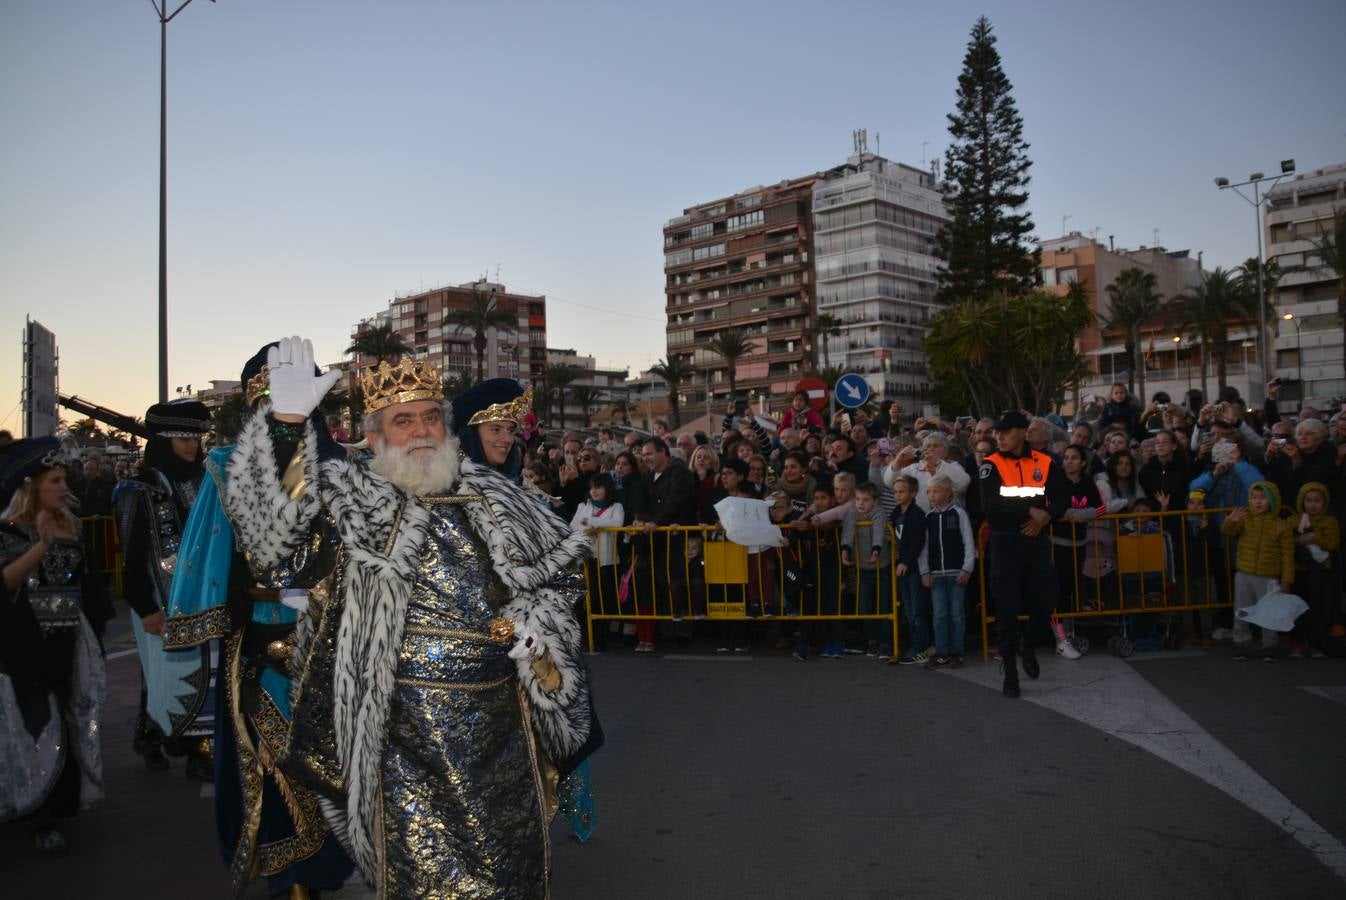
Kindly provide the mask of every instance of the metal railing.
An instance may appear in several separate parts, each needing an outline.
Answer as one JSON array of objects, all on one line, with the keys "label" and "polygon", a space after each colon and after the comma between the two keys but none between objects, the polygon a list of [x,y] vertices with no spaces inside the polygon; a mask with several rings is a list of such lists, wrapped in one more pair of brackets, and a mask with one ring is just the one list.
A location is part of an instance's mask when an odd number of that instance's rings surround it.
[{"label": "metal railing", "polygon": [[895,656],[899,646],[901,605],[893,529],[887,525],[885,564],[869,568],[857,553],[847,564],[840,544],[841,522],[811,527],[779,526],[787,541],[786,546],[752,548],[727,541],[719,526],[667,526],[648,531],[639,525],[591,530],[595,542],[611,541],[606,556],[619,558],[614,565],[600,566],[594,560],[586,567],[585,626],[590,651],[596,648],[594,624],[614,621],[642,623],[677,622],[686,619],[726,622],[782,621],[791,623],[856,621],[876,624],[865,635]]},{"label": "metal railing", "polygon": [[[1221,534],[1219,525],[1229,508],[1110,514],[1082,523],[1054,522],[1057,536],[1070,543],[1051,543],[1052,561],[1058,577],[1058,604],[1055,617],[1064,621],[1118,619],[1119,638],[1129,642],[1125,620],[1134,615],[1194,612],[1232,608],[1236,541]],[[980,611],[983,658],[989,657],[992,626],[995,622],[993,587],[988,581],[988,536],[984,528],[979,544]],[[1129,656],[1129,644],[1110,644],[1109,649]]]}]

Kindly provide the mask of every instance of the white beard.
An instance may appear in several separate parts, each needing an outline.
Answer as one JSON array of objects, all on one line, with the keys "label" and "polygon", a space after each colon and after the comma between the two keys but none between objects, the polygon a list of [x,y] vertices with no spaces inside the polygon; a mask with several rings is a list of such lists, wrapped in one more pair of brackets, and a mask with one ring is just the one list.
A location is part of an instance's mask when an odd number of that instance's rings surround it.
[{"label": "white beard", "polygon": [[401,489],[415,496],[425,496],[448,492],[456,484],[459,473],[459,444],[456,438],[449,437],[439,444],[429,439],[413,440],[401,447],[380,446],[370,463],[371,469]]}]

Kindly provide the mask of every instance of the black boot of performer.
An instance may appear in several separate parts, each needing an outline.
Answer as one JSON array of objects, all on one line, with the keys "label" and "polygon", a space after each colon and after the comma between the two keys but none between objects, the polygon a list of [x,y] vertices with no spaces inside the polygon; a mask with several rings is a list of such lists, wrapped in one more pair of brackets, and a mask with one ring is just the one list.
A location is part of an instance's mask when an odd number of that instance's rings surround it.
[{"label": "black boot of performer", "polygon": [[1037,679],[1040,674],[1040,665],[1036,657],[1034,648],[1031,642],[1025,640],[1022,641],[1020,648],[1020,662],[1026,675],[1030,678]]},{"label": "black boot of performer", "polygon": [[1006,698],[1020,698],[1020,691],[1017,668],[1014,653],[1010,652],[1002,654],[1002,670],[1004,677],[1002,692]]},{"label": "black boot of performer", "polygon": [[158,726],[142,711],[137,717],[133,742],[134,751],[143,757],[146,767],[152,770],[163,770],[169,768],[169,761],[163,747],[163,735]]},{"label": "black boot of performer", "polygon": [[185,774],[189,778],[208,783],[214,783],[214,765],[212,748],[208,739],[201,739],[187,755]]}]

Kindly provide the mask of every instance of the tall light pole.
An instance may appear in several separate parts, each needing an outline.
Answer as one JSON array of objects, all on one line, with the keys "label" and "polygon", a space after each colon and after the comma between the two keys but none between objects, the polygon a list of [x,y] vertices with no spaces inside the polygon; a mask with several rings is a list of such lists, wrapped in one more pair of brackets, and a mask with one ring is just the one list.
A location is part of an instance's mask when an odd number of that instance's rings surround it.
[{"label": "tall light pole", "polygon": [[1298,405],[1301,410],[1305,396],[1304,385],[1302,377],[1302,333],[1299,319],[1287,311],[1281,318],[1285,321],[1291,322],[1295,326],[1297,339],[1296,349],[1298,392]]},{"label": "tall light pole", "polygon": [[[1259,326],[1258,343],[1259,361],[1265,374],[1269,369],[1264,275],[1265,261],[1263,255],[1262,224],[1262,206],[1266,199],[1260,189],[1261,183],[1269,179],[1263,172],[1254,172],[1243,182],[1231,184],[1228,178],[1221,176],[1214,179],[1216,186],[1221,190],[1232,189],[1254,207],[1257,239],[1257,259],[1258,263],[1257,280],[1259,315]],[[1282,179],[1294,173],[1296,164],[1292,158],[1280,162],[1281,174],[1270,179],[1269,189]],[[1239,187],[1253,186],[1253,195],[1250,199]]]},{"label": "tall light pole", "polygon": [[181,12],[193,0],[185,0],[170,14],[164,14],[167,7],[166,0],[150,0],[161,23],[161,96],[159,221],[159,304],[158,313],[159,335],[158,351],[159,355],[159,402],[166,402],[168,398],[168,364],[167,355],[168,333],[167,310],[166,189],[166,48],[167,24]]}]

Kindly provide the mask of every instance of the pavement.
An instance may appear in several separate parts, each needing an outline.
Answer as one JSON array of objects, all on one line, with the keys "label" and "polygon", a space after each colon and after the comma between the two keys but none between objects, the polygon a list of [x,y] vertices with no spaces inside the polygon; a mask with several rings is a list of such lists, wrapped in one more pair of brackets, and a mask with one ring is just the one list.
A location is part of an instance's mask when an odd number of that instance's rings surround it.
[{"label": "pavement", "polygon": [[[641,655],[622,648],[590,658],[598,707],[609,741],[591,763],[599,825],[583,846],[559,822],[553,826],[554,898],[1021,897],[1307,898],[1346,896],[1346,666],[1336,660],[1234,661],[1228,647],[1116,658],[1097,651],[1074,663],[1043,656],[1042,678],[1023,681],[1022,700],[1001,697],[998,665],[972,658],[957,671],[890,666],[862,656],[798,662],[776,649],[721,655],[697,643]],[[226,899],[229,891],[214,837],[211,787],[184,778],[180,761],[168,772],[147,772],[129,747],[139,673],[127,631],[114,631],[108,641],[110,684],[104,730],[107,798],[73,823],[71,852],[58,859],[39,858],[18,825],[0,826],[0,896],[16,898],[61,896]]]}]

